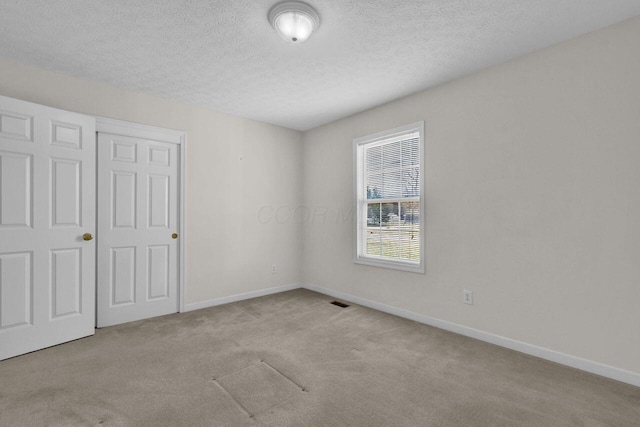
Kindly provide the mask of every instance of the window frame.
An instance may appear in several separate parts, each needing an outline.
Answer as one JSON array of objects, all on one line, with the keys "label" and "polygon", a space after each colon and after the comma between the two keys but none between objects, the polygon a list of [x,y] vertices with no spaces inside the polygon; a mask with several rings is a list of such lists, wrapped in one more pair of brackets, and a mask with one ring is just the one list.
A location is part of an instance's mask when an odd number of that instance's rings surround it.
[{"label": "window frame", "polygon": [[[425,184],[424,161],[425,154],[424,133],[424,120],[400,127],[353,139],[354,161],[354,192],[356,204],[355,226],[354,263],[377,267],[420,273],[425,273],[426,248],[425,205]],[[419,160],[420,176],[419,207],[420,211],[419,220],[420,234],[419,238],[420,252],[420,263],[404,260],[397,260],[364,254],[366,232],[368,199],[366,199],[364,154],[366,147],[378,144],[382,145],[385,140],[416,132],[419,136]]]}]

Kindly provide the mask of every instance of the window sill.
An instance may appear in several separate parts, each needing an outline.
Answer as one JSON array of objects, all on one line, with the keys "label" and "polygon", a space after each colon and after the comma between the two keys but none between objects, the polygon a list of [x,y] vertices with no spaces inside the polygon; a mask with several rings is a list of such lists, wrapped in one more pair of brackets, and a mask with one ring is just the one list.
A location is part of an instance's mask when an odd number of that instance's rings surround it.
[{"label": "window sill", "polygon": [[397,270],[410,272],[417,273],[425,273],[424,265],[386,260],[374,258],[366,257],[357,257],[354,259],[354,263],[364,265],[382,268],[392,269]]}]

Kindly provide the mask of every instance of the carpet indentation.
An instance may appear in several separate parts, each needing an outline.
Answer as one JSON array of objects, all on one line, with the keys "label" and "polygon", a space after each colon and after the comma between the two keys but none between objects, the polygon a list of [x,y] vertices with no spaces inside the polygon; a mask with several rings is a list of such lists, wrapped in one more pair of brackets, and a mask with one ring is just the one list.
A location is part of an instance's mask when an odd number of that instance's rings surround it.
[{"label": "carpet indentation", "polygon": [[304,387],[300,385],[263,360],[238,371],[213,379],[235,402],[239,407],[251,417],[286,402],[298,393],[305,391]]}]

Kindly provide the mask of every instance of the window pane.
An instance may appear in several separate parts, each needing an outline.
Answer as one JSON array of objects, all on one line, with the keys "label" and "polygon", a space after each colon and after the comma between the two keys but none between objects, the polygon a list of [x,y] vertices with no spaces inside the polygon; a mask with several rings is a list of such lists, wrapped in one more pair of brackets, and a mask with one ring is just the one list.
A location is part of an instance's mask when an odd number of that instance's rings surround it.
[{"label": "window pane", "polygon": [[386,229],[382,230],[381,235],[381,255],[387,258],[398,259],[400,254],[399,247],[398,237],[398,233],[397,228],[392,229]]},{"label": "window pane", "polygon": [[407,260],[419,262],[420,260],[420,225],[421,221],[420,214],[420,204],[416,202],[401,203],[401,219],[400,234],[401,258]]},{"label": "window pane", "polygon": [[416,197],[420,195],[419,152],[419,139],[414,134],[410,134],[406,139],[398,139],[393,142],[375,146],[365,149],[366,168],[365,173],[365,184],[367,199]]},{"label": "window pane", "polygon": [[380,232],[381,222],[381,203],[369,203],[367,206],[367,215],[366,238],[366,254],[370,255],[381,256],[381,236]]},{"label": "window pane", "polygon": [[411,166],[419,166],[419,138],[414,138],[412,139],[403,140],[402,145],[402,162],[404,167]]},{"label": "window pane", "polygon": [[402,170],[402,186],[403,184],[402,193],[403,197],[420,197],[420,173],[418,167],[410,167]]},{"label": "window pane", "polygon": [[374,226],[379,227],[381,224],[381,203],[369,203],[367,210],[367,227]]},{"label": "window pane", "polygon": [[382,192],[384,182],[382,173],[375,173],[369,175],[367,179],[366,193],[367,199],[378,199],[383,197]]},{"label": "window pane", "polygon": [[382,252],[381,251],[381,234],[379,228],[373,228],[367,227],[367,244],[366,251],[367,255],[376,256],[381,256]]},{"label": "window pane", "polygon": [[402,171],[399,169],[395,170],[388,170],[384,173],[383,178],[383,187],[382,198],[398,198],[403,196],[403,192]]},{"label": "window pane", "polygon": [[402,141],[392,143],[388,144],[382,145],[383,168],[387,169],[392,168],[399,168],[402,166],[401,161],[402,163],[401,153]]},{"label": "window pane", "polygon": [[398,203],[382,203],[381,206],[381,219],[382,225],[387,227],[392,226],[398,227],[399,223],[399,218]]},{"label": "window pane", "polygon": [[366,254],[370,256],[378,256],[386,258],[419,262],[420,258],[420,219],[419,202],[406,202],[402,203],[367,203]]},{"label": "window pane", "polygon": [[419,232],[413,232],[407,233],[401,231],[399,241],[400,239],[400,259],[418,262],[420,261]]},{"label": "window pane", "polygon": [[366,151],[366,169],[368,173],[375,172],[380,172],[383,166],[382,161],[382,146],[375,147],[369,148]]},{"label": "window pane", "polygon": [[420,206],[418,202],[402,202],[401,205],[401,212],[402,226],[407,227],[412,230],[419,230],[420,224]]}]

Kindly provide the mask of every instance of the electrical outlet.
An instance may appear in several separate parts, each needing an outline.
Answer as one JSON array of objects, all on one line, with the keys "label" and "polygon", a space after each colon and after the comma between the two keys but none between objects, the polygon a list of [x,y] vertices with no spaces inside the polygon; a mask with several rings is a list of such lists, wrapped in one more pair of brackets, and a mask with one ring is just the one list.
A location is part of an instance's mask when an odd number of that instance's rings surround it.
[{"label": "electrical outlet", "polygon": [[272,264],[271,269],[272,274],[278,273],[277,272],[277,268],[276,264]]},{"label": "electrical outlet", "polygon": [[463,302],[466,304],[473,305],[473,292],[469,290],[464,290],[463,293]]}]

